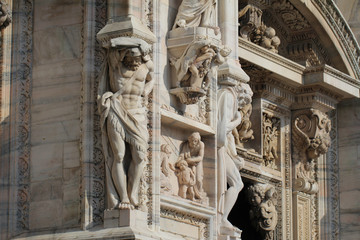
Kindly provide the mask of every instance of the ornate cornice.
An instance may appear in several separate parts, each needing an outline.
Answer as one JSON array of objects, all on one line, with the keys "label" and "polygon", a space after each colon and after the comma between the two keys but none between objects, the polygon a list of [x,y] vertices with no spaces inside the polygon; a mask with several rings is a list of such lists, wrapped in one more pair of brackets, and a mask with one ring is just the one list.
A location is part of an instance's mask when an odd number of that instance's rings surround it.
[{"label": "ornate cornice", "polygon": [[336,6],[333,0],[310,0],[318,9],[334,32],[339,38],[339,40],[348,56],[351,66],[352,66],[356,76],[356,78],[360,79],[360,48],[353,33],[352,33],[351,29],[342,15],[340,11]]}]

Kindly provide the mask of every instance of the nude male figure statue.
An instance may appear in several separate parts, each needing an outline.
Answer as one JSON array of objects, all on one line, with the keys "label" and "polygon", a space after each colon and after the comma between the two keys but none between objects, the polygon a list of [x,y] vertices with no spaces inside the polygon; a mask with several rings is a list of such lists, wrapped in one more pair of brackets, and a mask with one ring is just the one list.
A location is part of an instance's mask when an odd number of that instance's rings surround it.
[{"label": "nude male figure statue", "polygon": [[[219,183],[218,181],[219,194],[218,199],[219,203],[218,212],[220,218],[219,225],[219,230],[220,234],[226,234],[237,229],[229,222],[227,218],[237,199],[237,197],[244,185],[241,178],[239,170],[243,167],[244,163],[242,158],[237,155],[235,144],[235,140],[232,132],[241,122],[241,115],[238,109],[240,109],[251,102],[252,92],[248,84],[239,83],[240,85],[223,87],[218,93],[217,139],[218,155]],[[229,188],[226,187],[228,183]]]},{"label": "nude male figure statue", "polygon": [[147,43],[139,39],[125,38],[116,38],[112,43],[113,47],[109,50],[108,73],[108,80],[109,90],[101,95],[99,105],[103,126],[103,146],[106,158],[106,179],[108,208],[131,209],[139,205],[139,189],[140,181],[147,159],[148,138],[147,121],[147,111],[144,105],[144,100],[152,90],[153,86],[152,72],[153,70],[153,64],[148,54],[150,47]]}]

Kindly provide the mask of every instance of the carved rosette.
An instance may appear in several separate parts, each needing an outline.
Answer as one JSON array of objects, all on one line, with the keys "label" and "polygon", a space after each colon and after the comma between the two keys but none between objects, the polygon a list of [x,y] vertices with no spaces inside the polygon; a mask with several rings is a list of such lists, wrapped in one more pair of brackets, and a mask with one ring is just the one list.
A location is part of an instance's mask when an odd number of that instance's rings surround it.
[{"label": "carved rosette", "polygon": [[330,136],[331,122],[325,113],[315,109],[309,109],[296,112],[293,122],[292,127],[293,157],[295,164],[295,190],[311,194],[318,192],[318,185],[315,178],[314,160],[327,152],[331,142]]},{"label": "carved rosette", "polygon": [[11,18],[11,14],[10,10],[4,0],[0,0],[0,30],[4,29],[5,28],[10,24],[12,20]]},{"label": "carved rosette", "polygon": [[280,119],[274,117],[269,114],[265,113],[263,113],[263,152],[264,165],[271,168],[276,169],[277,169],[276,163],[279,161],[278,151],[279,147],[280,125]]},{"label": "carved rosette", "polygon": [[251,205],[250,214],[250,218],[254,227],[261,235],[263,240],[274,240],[274,231],[277,225],[278,218],[278,214],[276,209],[277,201],[277,194],[274,186],[266,184],[256,183],[258,184],[251,185],[248,189],[248,198]]}]

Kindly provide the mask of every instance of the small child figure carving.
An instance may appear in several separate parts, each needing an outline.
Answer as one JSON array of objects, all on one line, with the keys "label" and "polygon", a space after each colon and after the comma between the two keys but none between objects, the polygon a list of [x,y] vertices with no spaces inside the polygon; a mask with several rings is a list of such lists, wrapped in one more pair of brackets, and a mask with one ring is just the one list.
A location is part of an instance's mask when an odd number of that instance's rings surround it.
[{"label": "small child figure carving", "polygon": [[184,160],[181,160],[176,163],[176,174],[178,178],[179,186],[179,190],[178,195],[183,198],[187,198],[191,200],[195,200],[194,186],[196,182],[196,177],[194,173],[191,168],[188,167],[188,163]]}]

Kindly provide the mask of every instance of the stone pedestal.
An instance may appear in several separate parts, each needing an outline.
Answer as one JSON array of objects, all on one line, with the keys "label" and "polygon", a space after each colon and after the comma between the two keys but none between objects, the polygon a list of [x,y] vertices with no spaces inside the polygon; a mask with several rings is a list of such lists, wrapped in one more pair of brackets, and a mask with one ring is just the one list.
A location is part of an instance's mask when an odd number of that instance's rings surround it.
[{"label": "stone pedestal", "polygon": [[229,231],[227,235],[222,235],[221,233],[218,237],[218,240],[241,240],[241,235],[242,231],[238,229],[234,229],[233,231]]},{"label": "stone pedestal", "polygon": [[128,227],[132,228],[143,229],[147,229],[147,213],[137,210],[120,210],[116,209],[114,210],[106,210],[104,213],[104,228]]}]

